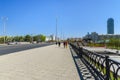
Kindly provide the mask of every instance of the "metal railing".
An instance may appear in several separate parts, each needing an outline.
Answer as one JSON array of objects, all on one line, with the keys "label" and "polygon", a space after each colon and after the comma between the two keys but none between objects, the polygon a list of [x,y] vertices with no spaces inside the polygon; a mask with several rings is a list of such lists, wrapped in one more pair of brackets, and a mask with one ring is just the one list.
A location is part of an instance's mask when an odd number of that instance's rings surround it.
[{"label": "metal railing", "polygon": [[83,59],[81,60],[84,60],[85,64],[91,68],[94,73],[92,73],[96,75],[93,75],[97,77],[97,79],[102,80],[120,80],[120,62],[115,61],[109,58],[109,56],[101,55],[97,53],[93,52],[87,50],[82,48],[83,47],[79,47],[71,43],[70,44],[79,57]]}]

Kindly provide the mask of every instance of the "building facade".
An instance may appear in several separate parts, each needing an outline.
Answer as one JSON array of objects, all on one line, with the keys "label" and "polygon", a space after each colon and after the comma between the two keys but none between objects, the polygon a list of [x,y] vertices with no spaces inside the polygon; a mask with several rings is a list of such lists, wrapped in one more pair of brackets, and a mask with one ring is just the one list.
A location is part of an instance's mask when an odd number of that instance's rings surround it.
[{"label": "building facade", "polygon": [[107,22],[107,34],[114,34],[114,20],[111,18],[109,18]]},{"label": "building facade", "polygon": [[90,40],[93,42],[97,43],[98,42],[102,40],[108,40],[112,38],[115,38],[120,39],[120,34],[105,34],[99,35],[98,33],[94,32],[90,33],[92,34],[87,34],[87,35],[83,37],[83,39]]},{"label": "building facade", "polygon": [[99,36],[98,33],[94,32],[93,31],[90,35],[89,33],[84,37],[82,38],[84,39],[88,39],[94,41],[92,42],[97,42],[99,40]]},{"label": "building facade", "polygon": [[53,35],[49,35],[51,36],[46,36],[46,40],[44,41],[55,41],[55,36]]}]

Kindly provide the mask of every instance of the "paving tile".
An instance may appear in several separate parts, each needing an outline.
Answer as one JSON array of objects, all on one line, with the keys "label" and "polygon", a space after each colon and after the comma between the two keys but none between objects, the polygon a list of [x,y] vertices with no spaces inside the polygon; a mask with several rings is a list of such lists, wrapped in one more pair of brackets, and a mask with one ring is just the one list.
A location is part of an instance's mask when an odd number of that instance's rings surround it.
[{"label": "paving tile", "polygon": [[44,47],[32,49],[18,52],[11,54],[0,56],[0,80],[80,80],[78,75],[77,70],[76,68],[71,54],[69,48],[66,49],[62,47],[59,47],[55,45],[51,45],[51,46]]}]

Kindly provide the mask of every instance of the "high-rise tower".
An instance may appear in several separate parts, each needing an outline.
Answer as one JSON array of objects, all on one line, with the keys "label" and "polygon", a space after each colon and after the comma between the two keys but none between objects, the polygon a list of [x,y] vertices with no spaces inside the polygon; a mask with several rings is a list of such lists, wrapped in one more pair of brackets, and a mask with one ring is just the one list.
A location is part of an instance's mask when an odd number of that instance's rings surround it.
[{"label": "high-rise tower", "polygon": [[114,19],[110,18],[109,18],[107,22],[107,34],[114,34]]}]

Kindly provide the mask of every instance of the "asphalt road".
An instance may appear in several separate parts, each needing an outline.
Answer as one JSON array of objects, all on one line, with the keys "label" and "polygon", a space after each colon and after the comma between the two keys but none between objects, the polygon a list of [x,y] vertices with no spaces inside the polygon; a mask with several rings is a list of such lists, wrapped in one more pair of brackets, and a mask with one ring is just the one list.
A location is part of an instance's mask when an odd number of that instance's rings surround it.
[{"label": "asphalt road", "polygon": [[20,51],[34,48],[42,47],[52,45],[49,43],[45,43],[43,44],[24,44],[12,45],[4,46],[0,46],[0,55],[3,55],[11,53]]}]

